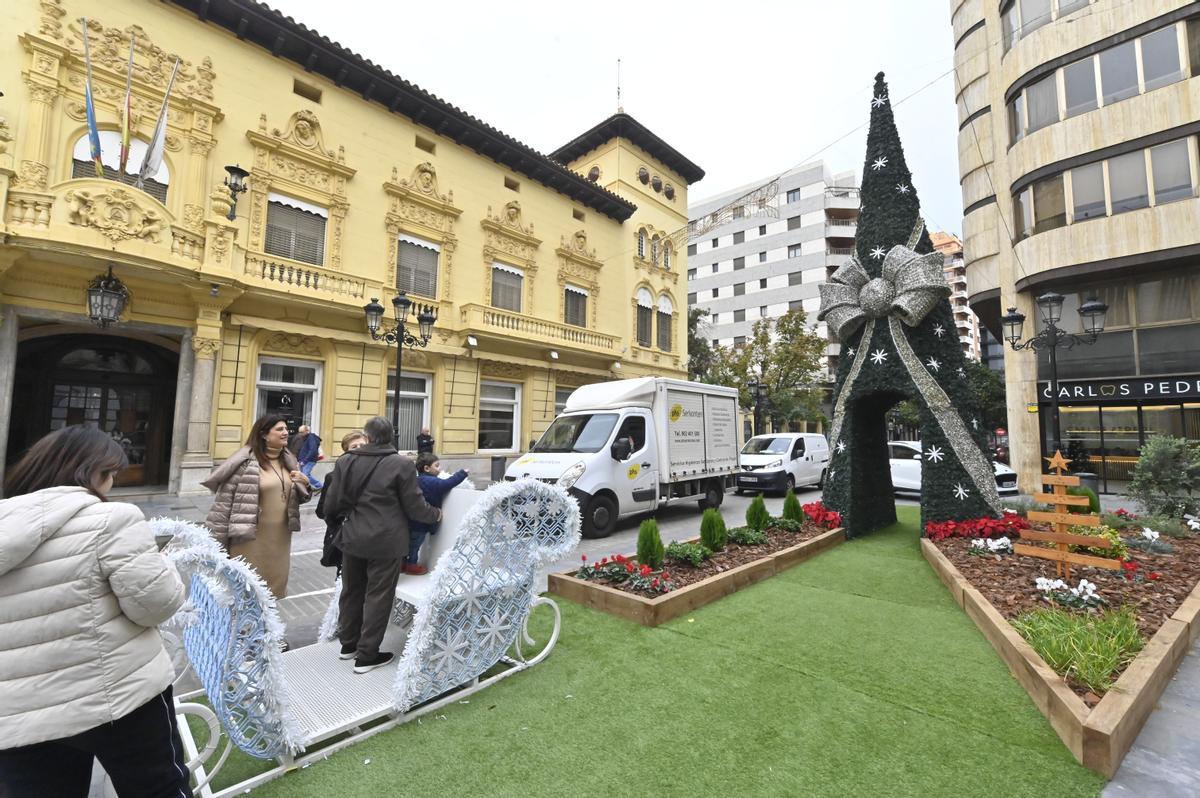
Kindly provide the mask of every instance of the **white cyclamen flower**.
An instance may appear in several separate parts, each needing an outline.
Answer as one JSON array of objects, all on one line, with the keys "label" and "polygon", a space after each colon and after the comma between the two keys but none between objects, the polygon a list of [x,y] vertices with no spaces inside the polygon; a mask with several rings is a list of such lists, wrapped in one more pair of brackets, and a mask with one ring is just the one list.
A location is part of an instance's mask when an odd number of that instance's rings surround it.
[{"label": "white cyclamen flower", "polygon": [[1145,540],[1152,542],[1156,541],[1160,536],[1158,532],[1148,527],[1143,527],[1142,536]]}]

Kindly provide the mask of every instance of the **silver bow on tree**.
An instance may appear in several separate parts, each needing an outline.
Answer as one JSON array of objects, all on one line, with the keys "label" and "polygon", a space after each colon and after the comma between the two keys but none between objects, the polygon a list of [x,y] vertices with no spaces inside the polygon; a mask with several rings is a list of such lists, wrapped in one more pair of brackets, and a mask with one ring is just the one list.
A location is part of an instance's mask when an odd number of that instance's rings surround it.
[{"label": "silver bow on tree", "polygon": [[943,272],[944,258],[940,251],[922,255],[903,245],[896,245],[887,254],[882,265],[882,276],[872,279],[855,257],[837,269],[828,282],[820,285],[821,304],[818,319],[826,321],[841,341],[845,341],[868,319],[881,319],[893,313],[911,327],[917,326],[941,299],[948,297],[951,291]]}]

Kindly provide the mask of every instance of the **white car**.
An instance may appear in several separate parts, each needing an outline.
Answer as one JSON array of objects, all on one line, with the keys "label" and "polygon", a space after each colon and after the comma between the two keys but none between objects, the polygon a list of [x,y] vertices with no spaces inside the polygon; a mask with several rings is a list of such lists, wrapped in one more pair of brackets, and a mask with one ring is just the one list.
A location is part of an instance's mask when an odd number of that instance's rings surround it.
[{"label": "white car", "polygon": [[[889,445],[889,451],[891,476],[894,492],[919,493],[921,489],[921,468],[923,456],[920,442],[912,441],[891,441]],[[1018,493],[1016,472],[1006,465],[993,461],[997,490],[1000,495],[1014,495]]]},{"label": "white car", "polygon": [[812,485],[820,487],[823,483],[829,460],[828,444],[824,435],[816,433],[775,433],[752,437],[744,445],[739,456],[739,470],[736,485],[738,495],[748,490],[785,493],[799,486]]}]

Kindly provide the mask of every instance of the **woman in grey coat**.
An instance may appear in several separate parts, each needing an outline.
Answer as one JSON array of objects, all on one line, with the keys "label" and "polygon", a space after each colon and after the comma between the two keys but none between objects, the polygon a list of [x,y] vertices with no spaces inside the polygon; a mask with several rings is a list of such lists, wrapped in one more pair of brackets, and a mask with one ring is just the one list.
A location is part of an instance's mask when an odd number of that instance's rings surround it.
[{"label": "woman in grey coat", "polygon": [[243,556],[262,578],[276,599],[283,599],[287,594],[292,534],[300,530],[299,505],[311,498],[311,489],[295,458],[287,448],[289,433],[283,416],[268,414],[255,422],[244,446],[217,467],[203,484],[216,494],[205,524],[232,556]]},{"label": "woman in grey coat", "polygon": [[441,520],[441,511],[427,503],[419,489],[414,462],[396,453],[392,423],[377,416],[363,425],[369,444],[348,452],[339,458],[325,500],[325,517],[344,519],[334,541],[343,554],[342,589],[339,602],[339,635],[342,659],[355,658],[354,673],[364,673],[392,661],[393,653],[379,651],[394,600],[395,589],[409,544],[408,524],[410,520],[431,523]]}]

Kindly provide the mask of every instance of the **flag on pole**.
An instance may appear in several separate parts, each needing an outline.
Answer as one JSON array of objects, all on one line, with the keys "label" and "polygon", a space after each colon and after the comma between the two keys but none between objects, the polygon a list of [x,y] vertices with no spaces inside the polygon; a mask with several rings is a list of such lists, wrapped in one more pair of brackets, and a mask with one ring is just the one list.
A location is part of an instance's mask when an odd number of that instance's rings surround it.
[{"label": "flag on pole", "polygon": [[101,147],[95,113],[91,77],[90,52],[88,38],[88,23],[86,17],[81,19],[82,25],[82,36],[85,58],[85,107],[90,147],[90,154],[95,166],[97,177],[104,178],[104,169],[101,157]]},{"label": "flag on pole", "polygon": [[119,173],[125,173],[130,151],[131,129],[131,90],[135,43],[135,39],[131,35],[130,49],[127,73],[126,89],[122,108],[121,123],[121,140],[119,166]]},{"label": "flag on pole", "polygon": [[165,143],[169,98],[181,61],[177,58],[167,86],[157,123],[137,177],[136,188],[142,189],[145,180],[153,177],[158,171],[162,163]]}]

